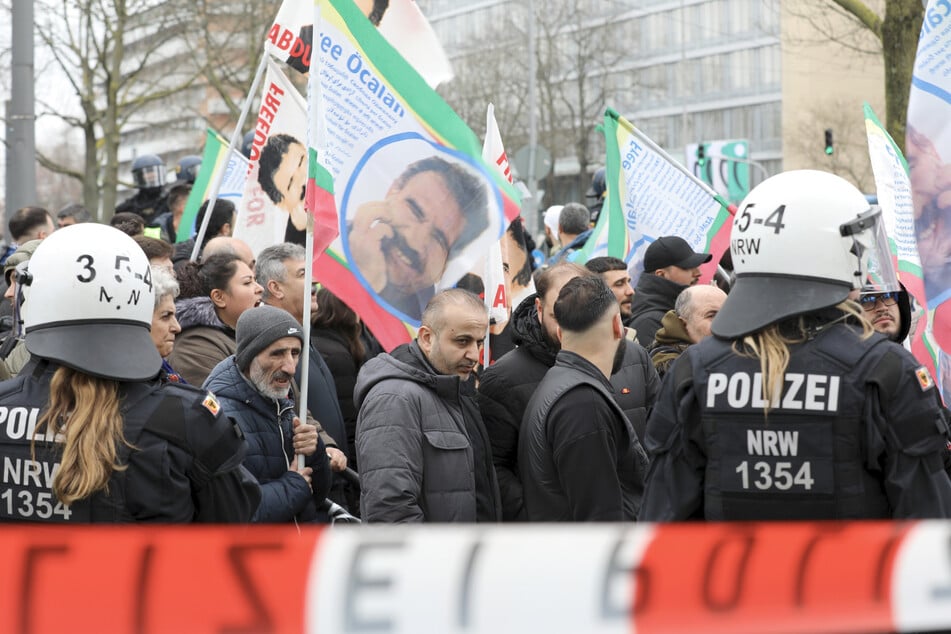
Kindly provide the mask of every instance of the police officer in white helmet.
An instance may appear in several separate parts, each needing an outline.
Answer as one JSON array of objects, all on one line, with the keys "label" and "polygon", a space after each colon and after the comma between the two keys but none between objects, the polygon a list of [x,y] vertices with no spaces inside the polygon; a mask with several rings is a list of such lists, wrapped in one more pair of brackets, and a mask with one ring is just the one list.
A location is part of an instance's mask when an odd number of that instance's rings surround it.
[{"label": "police officer in white helmet", "polygon": [[737,281],[712,325],[713,336],[690,348],[672,366],[647,426],[646,448],[652,459],[639,521],[879,518],[951,518],[951,481],[941,465],[949,431],[938,409],[932,378],[908,351],[870,328],[855,301],[862,286],[876,285],[884,293],[898,288],[878,209],[871,208],[857,188],[835,175],[808,170],[783,173],[766,180],[749,194],[734,217],[730,244]]},{"label": "police officer in white helmet", "polygon": [[0,519],[55,522],[248,522],[260,499],[260,487],[241,466],[246,451],[244,440],[231,421],[220,414],[216,399],[209,393],[159,379],[161,360],[149,334],[154,299],[149,264],[143,251],[130,237],[113,228],[88,222],[58,230],[38,247],[26,270],[17,270],[18,284],[25,296],[23,309],[27,348],[32,358],[18,377],[0,384],[0,451],[5,467]]}]

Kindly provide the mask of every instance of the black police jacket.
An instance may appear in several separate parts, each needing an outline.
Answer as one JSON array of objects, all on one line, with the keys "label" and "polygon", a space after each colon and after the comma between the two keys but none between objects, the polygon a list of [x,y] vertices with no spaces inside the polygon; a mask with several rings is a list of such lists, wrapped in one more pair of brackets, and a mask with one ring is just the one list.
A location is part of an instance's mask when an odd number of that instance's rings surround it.
[{"label": "black police jacket", "polygon": [[[0,384],[0,519],[46,522],[248,522],[260,501],[260,489],[253,477],[241,466],[246,450],[244,439],[232,421],[220,413],[218,403],[211,394],[189,386],[160,380],[119,384],[124,439],[132,446],[118,443],[118,462],[127,468],[114,471],[106,489],[67,507],[56,499],[52,487],[63,446],[43,430],[36,435],[35,428],[49,402],[49,384],[57,365],[33,358],[19,376]],[[31,438],[35,436],[36,461],[31,460]]]},{"label": "black police jacket", "polygon": [[779,392],[773,395],[766,415],[759,359],[734,353],[731,342],[710,338],[690,348],[674,363],[647,426],[647,445],[652,460],[639,520],[667,521],[703,518],[710,520],[881,518],[951,518],[951,481],[943,468],[942,457],[948,431],[934,398],[935,385],[925,369],[905,350],[878,334],[861,340],[859,327],[841,322],[823,327],[813,338],[790,346],[790,360]]}]

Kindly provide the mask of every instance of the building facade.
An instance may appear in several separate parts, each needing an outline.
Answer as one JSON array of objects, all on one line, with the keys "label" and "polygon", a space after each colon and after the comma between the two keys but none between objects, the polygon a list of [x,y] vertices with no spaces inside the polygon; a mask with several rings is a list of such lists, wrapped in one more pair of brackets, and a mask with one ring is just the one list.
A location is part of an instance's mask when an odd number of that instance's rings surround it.
[{"label": "building facade", "polygon": [[[593,129],[605,107],[612,107],[631,121],[673,157],[691,165],[686,146],[718,140],[748,140],[751,184],[785,169],[812,167],[837,171],[867,190],[871,185],[861,103],[868,100],[878,110],[884,101],[881,56],[857,54],[850,45],[829,39],[828,32],[857,30],[845,16],[833,10],[828,0],[583,0],[569,3],[578,7],[574,24],[562,24],[555,40],[570,42],[572,29],[601,29],[605,49],[613,48],[618,54],[604,58],[610,66],[583,71],[588,82],[599,87],[606,100],[592,113],[589,129],[596,142],[587,146],[590,154],[579,161],[576,147],[566,144],[547,148],[555,154],[554,185],[542,205],[583,200],[582,179],[576,176],[581,165],[589,173],[603,162],[603,144]],[[418,0],[455,64],[470,69],[466,62],[474,56],[486,62],[492,41],[511,47],[513,72],[525,72],[526,38],[531,1],[491,0],[462,4],[449,0]],[[527,119],[523,103],[520,114],[501,130],[518,145],[525,143]],[[536,38],[543,40],[551,34],[539,25],[561,0],[535,1]],[[832,128],[838,150],[831,158],[823,150],[823,130]],[[516,28],[522,38],[499,37],[506,23]],[[539,137],[543,145],[558,134],[543,126]],[[564,82],[575,81],[569,68],[564,70]],[[502,94],[492,97],[497,105],[507,101]],[[874,42],[864,37],[865,48],[874,48]],[[452,104],[453,86],[445,90]],[[457,73],[456,83],[467,81]],[[545,50],[544,40],[535,49]]]}]

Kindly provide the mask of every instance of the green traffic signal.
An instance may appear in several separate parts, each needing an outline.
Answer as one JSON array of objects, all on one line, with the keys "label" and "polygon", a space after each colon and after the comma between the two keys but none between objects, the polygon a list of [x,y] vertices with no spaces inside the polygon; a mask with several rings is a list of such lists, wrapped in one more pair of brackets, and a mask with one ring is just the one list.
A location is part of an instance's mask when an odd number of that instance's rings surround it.
[{"label": "green traffic signal", "polygon": [[834,152],[833,137],[833,133],[832,129],[826,129],[824,132],[825,141],[825,145],[824,150],[825,154],[831,156]]}]

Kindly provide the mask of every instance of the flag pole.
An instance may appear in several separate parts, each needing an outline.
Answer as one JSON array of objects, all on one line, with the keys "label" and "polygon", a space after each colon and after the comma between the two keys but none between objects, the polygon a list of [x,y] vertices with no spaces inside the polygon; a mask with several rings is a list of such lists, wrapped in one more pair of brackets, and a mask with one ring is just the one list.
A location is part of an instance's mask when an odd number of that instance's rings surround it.
[{"label": "flag pole", "polygon": [[[313,281],[314,224],[313,215],[308,211],[305,244],[305,267],[304,290],[305,294],[302,317],[303,321],[302,325],[304,338],[300,360],[301,366],[301,375],[299,395],[301,401],[298,403],[299,417],[302,423],[307,421],[309,382],[309,372],[311,329],[311,296]],[[303,454],[298,454],[298,468],[302,470],[305,466],[305,458]]]},{"label": "flag pole", "polygon": [[[483,344],[482,365],[483,370],[489,367],[490,363],[491,329],[492,325],[490,317],[487,325]],[[487,314],[491,315],[491,301],[489,298],[489,290],[486,284],[483,284],[483,302],[486,308]],[[483,280],[486,281],[492,279],[491,272],[491,257],[486,257],[483,273]]]},{"label": "flag pole", "polygon": [[[264,50],[258,66],[248,95],[244,101],[238,120],[233,131],[228,145],[225,166],[235,150],[254,97],[257,93],[260,81],[264,74],[270,55]],[[195,243],[190,258],[193,262],[197,260],[223,180],[226,169],[222,168],[214,176],[205,213],[197,234]]]}]

